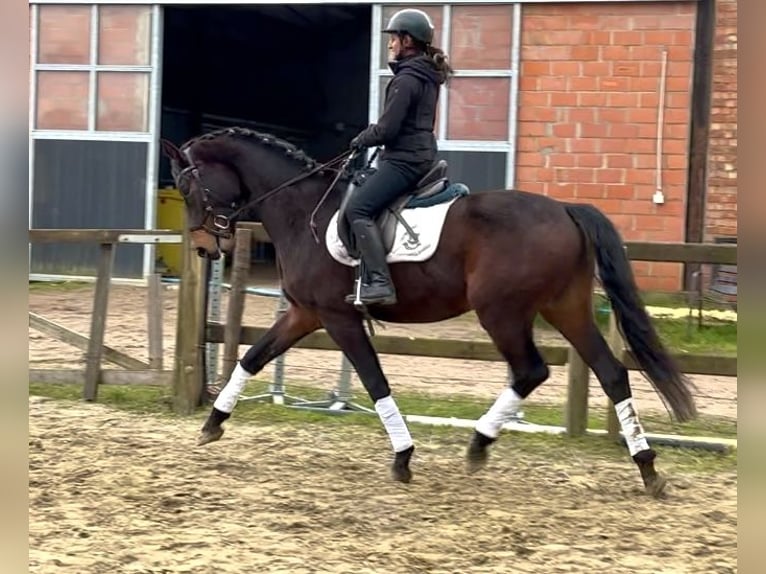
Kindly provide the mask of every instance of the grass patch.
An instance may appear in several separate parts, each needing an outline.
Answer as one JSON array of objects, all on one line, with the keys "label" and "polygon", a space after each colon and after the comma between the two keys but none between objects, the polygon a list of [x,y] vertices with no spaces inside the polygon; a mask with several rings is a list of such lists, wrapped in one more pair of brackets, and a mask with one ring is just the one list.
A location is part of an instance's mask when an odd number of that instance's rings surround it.
[{"label": "grass patch", "polygon": [[[237,424],[299,425],[320,424],[340,429],[365,428],[380,431],[380,423],[377,416],[363,413],[329,414],[285,407],[257,401],[243,401],[237,406],[235,418]],[[625,457],[625,450],[604,437],[590,437],[576,438],[539,434],[513,433],[514,448],[530,451],[540,450],[556,452],[556,456],[582,456],[586,454],[596,456]],[[99,388],[99,403],[130,412],[171,418],[177,416],[172,412],[170,390],[162,387],[104,385]],[[397,393],[397,401],[403,413],[436,416],[476,419],[489,407],[489,401],[468,397],[437,397],[415,393]],[[722,454],[686,448],[657,447],[663,458],[663,464],[670,463],[674,469],[682,471],[736,471],[737,451]],[[650,415],[642,417],[647,431],[692,436],[714,436],[736,438],[736,421],[707,416],[683,425],[672,423],[666,418]],[[417,424],[409,425],[417,441],[437,440],[452,443],[466,440],[470,430]],[[29,393],[55,399],[80,401],[82,390],[79,385],[33,383],[29,385]],[[534,423],[562,426],[564,421],[563,406],[529,404],[524,407],[525,419]],[[311,400],[325,399],[327,392],[314,388],[289,385],[291,394]],[[590,413],[588,427],[594,429],[605,428],[605,413],[600,409]],[[268,382],[252,381],[246,389],[245,395],[261,394],[268,389]],[[354,399],[356,403],[372,408],[371,402],[367,397],[359,396]],[[194,416],[201,421],[206,415],[207,408],[203,408]]]},{"label": "grass patch", "polygon": [[[706,317],[702,327],[698,328],[696,318],[692,320],[691,329],[686,317],[677,317],[655,316],[651,320],[660,338],[672,354],[707,354],[716,356],[737,357],[737,322]],[[602,333],[606,336],[608,332],[611,309],[603,297],[597,296],[594,305],[596,310],[595,319]],[[552,334],[559,332],[540,316],[537,316],[534,326],[544,332]],[[671,310],[675,308],[668,305],[660,305]]]}]

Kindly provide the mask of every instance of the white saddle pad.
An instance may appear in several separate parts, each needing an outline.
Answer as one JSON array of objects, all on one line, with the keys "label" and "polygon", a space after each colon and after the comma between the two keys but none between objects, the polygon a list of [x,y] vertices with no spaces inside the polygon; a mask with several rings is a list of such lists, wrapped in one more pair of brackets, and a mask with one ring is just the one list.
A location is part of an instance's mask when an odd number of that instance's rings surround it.
[{"label": "white saddle pad", "polygon": [[[403,225],[397,220],[394,243],[391,250],[387,255],[388,263],[405,262],[423,262],[433,255],[438,245],[443,226],[447,213],[456,198],[448,202],[426,207],[406,209],[401,212],[402,217],[412,229],[418,237],[417,242],[413,239]],[[326,245],[329,252],[336,261],[349,266],[357,266],[360,260],[349,257],[346,249],[339,237],[337,228],[338,212],[336,211],[329,223],[326,234]]]}]

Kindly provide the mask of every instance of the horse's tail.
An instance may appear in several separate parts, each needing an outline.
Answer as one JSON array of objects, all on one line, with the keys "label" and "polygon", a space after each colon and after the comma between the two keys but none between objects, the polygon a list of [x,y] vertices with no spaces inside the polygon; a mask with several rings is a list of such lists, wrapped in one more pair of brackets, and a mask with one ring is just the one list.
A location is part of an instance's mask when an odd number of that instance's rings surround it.
[{"label": "horse's tail", "polygon": [[592,205],[582,205],[566,204],[565,209],[584,234],[594,249],[601,282],[609,299],[619,326],[639,366],[676,417],[681,423],[696,417],[696,407],[691,393],[692,385],[681,372],[660,340],[640,297],[630,263],[625,253],[623,243],[618,231],[609,219]]}]

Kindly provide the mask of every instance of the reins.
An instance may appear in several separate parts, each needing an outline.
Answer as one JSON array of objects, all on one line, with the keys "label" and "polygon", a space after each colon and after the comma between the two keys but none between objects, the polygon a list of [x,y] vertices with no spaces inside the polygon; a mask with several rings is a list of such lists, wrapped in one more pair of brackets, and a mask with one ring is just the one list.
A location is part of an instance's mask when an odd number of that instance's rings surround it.
[{"label": "reins", "polygon": [[259,197],[245,204],[228,216],[230,220],[235,218],[246,210],[264,201],[282,190],[315,174],[333,166],[347,158],[343,164],[322,200],[322,202],[342,174],[354,150],[346,150],[327,162],[318,166],[307,172],[299,174],[283,183]]}]

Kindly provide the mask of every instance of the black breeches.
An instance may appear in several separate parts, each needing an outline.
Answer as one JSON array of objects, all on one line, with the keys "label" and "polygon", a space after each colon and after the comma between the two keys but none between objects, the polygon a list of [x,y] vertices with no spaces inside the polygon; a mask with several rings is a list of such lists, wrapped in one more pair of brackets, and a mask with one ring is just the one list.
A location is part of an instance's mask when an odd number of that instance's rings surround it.
[{"label": "black breeches", "polygon": [[389,205],[404,194],[412,189],[416,183],[424,174],[419,170],[405,164],[380,161],[376,172],[366,180],[362,186],[356,190],[349,199],[345,209],[345,217],[350,223],[359,219],[374,219]]}]

